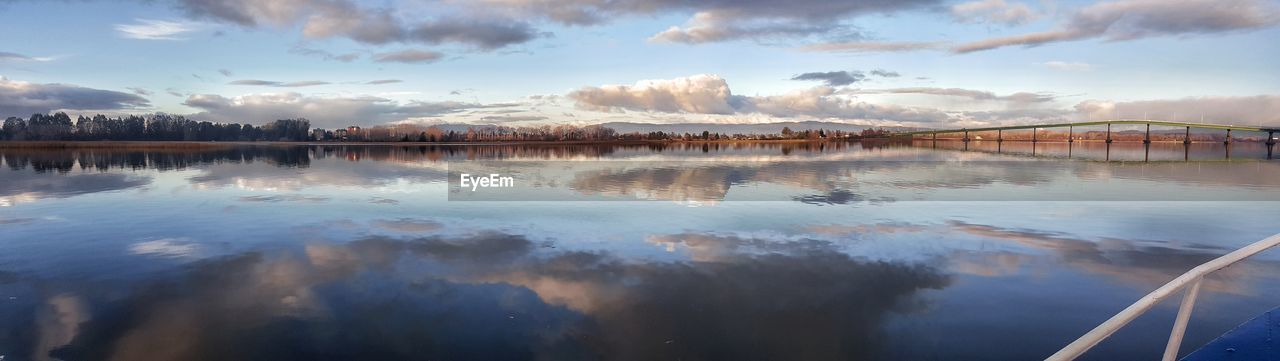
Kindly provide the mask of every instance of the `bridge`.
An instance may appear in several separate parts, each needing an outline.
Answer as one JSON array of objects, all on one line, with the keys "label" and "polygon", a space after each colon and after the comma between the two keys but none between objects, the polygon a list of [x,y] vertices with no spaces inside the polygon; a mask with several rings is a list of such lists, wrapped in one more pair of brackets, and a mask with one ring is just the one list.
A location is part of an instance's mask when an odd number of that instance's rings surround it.
[{"label": "bridge", "polygon": [[[976,139],[970,137],[970,133],[996,131],[995,141],[999,143],[1014,139],[1005,139],[1004,130],[1031,130],[1030,142],[1051,141],[1061,141],[1061,139],[1052,139],[1040,138],[1038,130],[1067,128],[1066,142],[1071,143],[1084,139],[1076,136],[1075,127],[1106,126],[1104,142],[1108,144],[1114,142],[1112,125],[1145,125],[1145,132],[1141,143],[1152,144],[1151,126],[1184,128],[1184,133],[1181,139],[1184,145],[1193,144],[1192,129],[1225,131],[1224,144],[1230,145],[1233,141],[1232,131],[1240,131],[1266,133],[1267,159],[1273,158],[1274,147],[1277,142],[1276,133],[1280,133],[1280,128],[1273,128],[1257,126],[1246,126],[1199,123],[1178,122],[1155,120],[1128,119],[1097,121],[992,127],[923,130],[892,133],[889,137],[909,137],[913,139],[922,135],[928,136],[925,140],[933,140],[935,145],[939,134],[961,134],[967,150],[969,142]],[[980,136],[977,140],[983,140]]]},{"label": "bridge", "polygon": [[905,136],[930,135],[936,140],[938,134],[963,133],[962,141],[970,141],[969,132],[984,132],[997,131],[997,142],[1004,141],[1003,130],[1032,130],[1032,142],[1041,141],[1036,137],[1039,129],[1068,128],[1067,142],[1073,142],[1077,140],[1073,128],[1106,125],[1106,142],[1112,142],[1112,125],[1146,125],[1146,130],[1143,143],[1151,143],[1151,125],[1171,127],[1185,128],[1184,143],[1192,143],[1191,129],[1225,130],[1225,142],[1231,142],[1232,138],[1231,131],[1264,132],[1268,134],[1266,141],[1269,146],[1274,145],[1276,141],[1275,133],[1280,133],[1280,128],[1269,128],[1263,127],[1179,122],[1152,120],[1121,119],[1123,120],[1111,120],[1067,123],[971,128],[947,129],[926,130],[894,133],[893,136]]}]

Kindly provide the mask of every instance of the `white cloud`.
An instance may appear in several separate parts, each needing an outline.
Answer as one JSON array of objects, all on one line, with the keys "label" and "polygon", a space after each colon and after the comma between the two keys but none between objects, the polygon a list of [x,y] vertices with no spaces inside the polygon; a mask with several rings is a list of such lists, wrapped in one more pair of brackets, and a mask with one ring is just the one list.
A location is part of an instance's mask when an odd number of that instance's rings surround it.
[{"label": "white cloud", "polygon": [[45,84],[16,81],[0,76],[0,118],[10,116],[28,116],[35,113],[45,113],[61,110],[117,110],[146,108],[150,106],[149,101],[144,97],[131,93],[82,87],[74,85],[53,83]]},{"label": "white cloud", "polygon": [[360,58],[361,55],[357,53],[352,53],[336,54],[323,50],[310,48],[300,45],[294,45],[289,51],[288,53],[309,56],[316,56],[329,61],[337,61],[347,63],[351,62]]},{"label": "white cloud", "polygon": [[945,112],[935,109],[863,102],[851,97],[839,96],[832,87],[820,86],[808,89],[795,91],[782,95],[773,96],[751,97],[743,109],[744,112],[755,112],[785,118],[810,118],[869,121],[895,123],[933,123],[947,121],[951,116]]},{"label": "white cloud", "polygon": [[227,83],[231,85],[262,86],[277,87],[306,87],[332,84],[330,82],[314,80],[286,82],[251,79],[246,79],[242,80],[238,80]]},{"label": "white cloud", "polygon": [[853,42],[833,42],[813,44],[800,47],[799,49],[804,51],[821,52],[839,52],[862,53],[885,52],[901,52],[938,49],[945,44],[941,42],[879,42],[855,41]]},{"label": "white cloud", "polygon": [[382,124],[412,118],[440,116],[475,109],[508,106],[512,104],[483,104],[452,101],[431,102],[423,101],[411,101],[403,102],[375,96],[323,96],[305,95],[293,92],[256,94],[228,97],[212,94],[197,94],[189,96],[183,104],[201,111],[189,117],[199,120],[259,124],[270,120],[302,117],[310,120],[314,126],[323,128],[344,127],[351,124],[362,125]]},{"label": "white cloud", "polygon": [[[719,76],[703,74],[683,78],[640,81],[633,85],[610,85],[585,87],[567,94],[577,108],[584,110],[630,114],[603,118],[624,121],[640,120],[658,123],[710,122],[715,123],[757,123],[802,120],[824,120],[875,125],[941,126],[954,127],[1044,123],[1141,116],[1146,113],[1150,118],[1183,121],[1199,121],[1203,115],[1205,122],[1222,124],[1280,126],[1280,94],[1236,97],[1196,97],[1139,101],[1089,100],[1065,107],[1060,96],[1052,93],[1018,92],[1003,94],[974,89],[925,87],[878,89],[837,89],[827,86],[819,86],[776,95],[746,96],[734,94],[725,80]],[[916,94],[947,97],[962,101],[963,110],[863,100],[856,96],[868,94]]]},{"label": "white cloud", "polygon": [[1092,64],[1081,62],[1048,61],[1040,64],[1046,67],[1057,70],[1066,71],[1091,71],[1094,67]]},{"label": "white cloud", "polygon": [[931,109],[861,102],[852,97],[837,94],[833,87],[821,86],[773,96],[747,96],[733,95],[724,79],[715,75],[702,74],[689,77],[666,80],[647,80],[638,82],[634,85],[608,85],[597,87],[585,87],[567,95],[580,109],[610,112],[632,111],[666,113],[728,115],[752,117],[759,115],[782,118],[808,118],[859,121],[867,121],[931,123],[946,120],[949,116],[943,112]]},{"label": "white cloud", "polygon": [[160,20],[137,19],[135,24],[116,24],[115,28],[120,35],[126,38],[148,40],[184,40],[179,35],[195,31],[200,27],[194,24]]},{"label": "white cloud", "polygon": [[848,38],[856,33],[847,21],[860,16],[894,13],[927,8],[939,4],[941,0],[879,0],[863,1],[801,0],[782,1],[770,0],[481,0],[470,2],[479,11],[523,18],[541,18],[567,25],[589,25],[603,23],[628,16],[647,16],[671,14],[695,14],[682,26],[674,26],[651,37],[650,41],[696,44],[744,39],[759,40],[794,37]]},{"label": "white cloud", "polygon": [[766,20],[758,20],[746,21],[734,18],[728,14],[707,11],[696,13],[683,27],[673,26],[650,37],[648,41],[660,43],[674,43],[697,44],[742,39],[765,39],[779,37],[790,37],[829,33],[842,26],[838,25],[790,21]]},{"label": "white cloud", "polygon": [[1008,25],[1019,25],[1033,21],[1040,16],[1024,3],[1008,3],[1004,0],[978,0],[952,5],[951,10],[952,14],[957,20],[967,23],[977,23],[981,22],[998,23]]},{"label": "white cloud", "polygon": [[1254,96],[1224,97],[1191,97],[1176,99],[1125,101],[1087,100],[1076,105],[1074,109],[1084,117],[1091,119],[1138,118],[1144,115],[1149,118],[1162,120],[1199,122],[1202,118],[1207,123],[1280,127],[1280,95],[1258,95]]},{"label": "white cloud", "polygon": [[309,38],[344,37],[360,43],[379,45],[394,42],[435,44],[450,43],[471,45],[483,50],[490,50],[531,41],[543,35],[526,22],[512,18],[501,19],[484,16],[485,11],[472,13],[449,11],[451,3],[437,2],[439,17],[423,19],[422,14],[404,14],[393,8],[379,8],[362,6],[360,2],[348,0],[292,0],[270,1],[248,0],[179,0],[179,6],[193,16],[231,23],[247,27],[273,26],[279,28],[292,28],[301,27],[303,35]]},{"label": "white cloud", "polygon": [[0,51],[0,62],[4,62],[8,61],[15,62],[45,62],[54,60],[54,57],[34,57],[16,53]]},{"label": "white cloud", "polygon": [[628,110],[667,112],[682,112],[704,114],[731,114],[736,112],[735,99],[724,79],[715,75],[702,74],[689,77],[666,80],[642,80],[631,86],[623,85],[607,85],[599,87],[586,87],[570,93],[569,97],[577,101],[578,107],[590,110],[610,112]]},{"label": "white cloud", "polygon": [[841,93],[854,94],[920,94],[966,98],[974,100],[993,101],[1000,101],[1018,105],[1025,105],[1050,102],[1056,99],[1055,95],[1048,93],[1018,92],[1007,95],[998,95],[989,91],[958,88],[912,87],[905,88],[875,89],[854,89],[842,90]]},{"label": "white cloud", "polygon": [[1280,9],[1274,3],[1263,0],[1186,0],[1178,1],[1156,0],[1115,0],[1092,4],[1075,12],[1070,19],[1054,30],[983,40],[960,45],[951,50],[958,53],[965,53],[1018,45],[1030,47],[1056,42],[1100,38],[1110,41],[1121,41],[1160,36],[1216,34],[1248,31],[1274,26],[1280,22]]}]

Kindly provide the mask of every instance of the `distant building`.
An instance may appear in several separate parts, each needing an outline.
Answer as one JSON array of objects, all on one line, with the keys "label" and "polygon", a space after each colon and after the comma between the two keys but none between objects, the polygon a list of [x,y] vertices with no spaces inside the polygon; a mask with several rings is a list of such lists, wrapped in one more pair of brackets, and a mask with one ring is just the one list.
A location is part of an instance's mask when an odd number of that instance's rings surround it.
[{"label": "distant building", "polygon": [[317,128],[312,130],[312,138],[315,140],[324,140],[326,139],[326,135],[327,133],[325,129],[319,128]]},{"label": "distant building", "polygon": [[340,140],[346,140],[348,137],[348,133],[346,129],[338,129],[333,132],[334,134],[334,138]]}]

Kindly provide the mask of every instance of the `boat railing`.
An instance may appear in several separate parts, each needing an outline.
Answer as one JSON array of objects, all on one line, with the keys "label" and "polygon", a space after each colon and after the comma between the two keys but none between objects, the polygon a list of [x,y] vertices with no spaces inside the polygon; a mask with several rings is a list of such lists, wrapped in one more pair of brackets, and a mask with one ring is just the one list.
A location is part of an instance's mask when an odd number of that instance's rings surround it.
[{"label": "boat railing", "polygon": [[1181,275],[1148,294],[1046,359],[1051,361],[1074,360],[1133,320],[1180,290],[1190,286],[1183,296],[1162,360],[1171,361],[1176,359],[1194,305],[1205,276],[1280,244],[1280,234],[1276,234],[1200,265]]}]

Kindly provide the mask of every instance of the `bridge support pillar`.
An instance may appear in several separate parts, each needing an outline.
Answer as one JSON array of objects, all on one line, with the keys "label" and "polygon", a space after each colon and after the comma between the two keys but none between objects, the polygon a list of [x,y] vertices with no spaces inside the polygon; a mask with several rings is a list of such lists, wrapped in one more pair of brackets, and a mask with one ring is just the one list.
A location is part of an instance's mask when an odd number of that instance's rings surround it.
[{"label": "bridge support pillar", "polygon": [[964,132],[963,136],[962,141],[967,143],[968,142],[970,141],[969,132],[968,134],[967,128]]},{"label": "bridge support pillar", "polygon": [[1109,123],[1108,122],[1107,127],[1105,143],[1109,144],[1112,143],[1111,130],[1111,124]]},{"label": "bridge support pillar", "polygon": [[1192,129],[1188,126],[1185,131],[1184,139],[1183,143],[1188,145],[1192,143],[1190,136],[1190,129]]},{"label": "bridge support pillar", "polygon": [[1074,142],[1073,127],[1074,126],[1069,126],[1068,143],[1072,143]]},{"label": "bridge support pillar", "polygon": [[1268,133],[1268,138],[1266,142],[1267,150],[1267,159],[1273,159],[1273,151],[1276,144],[1276,139],[1273,131]]},{"label": "bridge support pillar", "polygon": [[[1037,136],[1037,128],[1032,127],[1032,142],[1035,143],[1038,141]],[[1034,146],[1033,148],[1033,154],[1034,152]]]},{"label": "bridge support pillar", "polygon": [[998,130],[997,140],[996,140],[998,143],[1003,142],[1002,131],[1002,129],[998,129],[997,132]]},{"label": "bridge support pillar", "polygon": [[1146,144],[1150,144],[1151,142],[1150,127],[1150,123],[1146,124],[1146,130],[1145,137],[1143,143]]},{"label": "bridge support pillar", "polygon": [[1228,145],[1231,143],[1232,139],[1231,133],[1231,129],[1227,129],[1226,133],[1226,137],[1224,141],[1224,144]]}]

